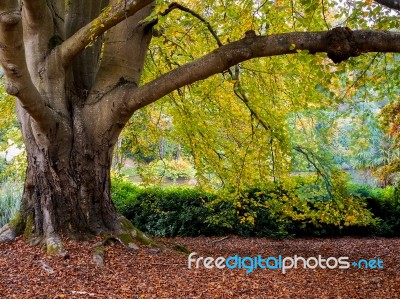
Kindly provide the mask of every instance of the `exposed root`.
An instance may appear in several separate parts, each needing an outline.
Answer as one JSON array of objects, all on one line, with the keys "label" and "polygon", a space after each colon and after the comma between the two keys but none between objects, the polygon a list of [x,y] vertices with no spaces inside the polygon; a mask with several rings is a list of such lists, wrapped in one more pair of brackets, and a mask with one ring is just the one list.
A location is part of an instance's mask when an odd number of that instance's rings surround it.
[{"label": "exposed root", "polygon": [[177,243],[176,242],[173,248],[178,251],[183,253],[187,254],[187,255],[191,253],[191,250],[187,248],[187,247]]},{"label": "exposed root", "polygon": [[18,232],[16,228],[15,227],[10,225],[11,224],[5,224],[0,230],[0,244],[2,243],[14,241],[17,236],[18,236]]},{"label": "exposed root", "polygon": [[[134,243],[133,242],[133,238],[129,237],[125,234],[121,235],[123,236],[109,236],[105,237],[104,241],[96,243],[93,247],[93,260],[96,264],[96,265],[100,267],[104,266],[104,260],[105,246],[112,244],[116,242],[120,243],[123,247],[129,250],[135,250],[133,251],[139,250],[139,246],[138,246]],[[120,238],[123,237],[124,239]]]},{"label": "exposed root", "polygon": [[11,242],[15,240],[18,236],[22,234],[23,228],[25,224],[22,218],[20,213],[16,213],[16,214],[13,219],[12,219],[0,229],[0,244],[6,242]]},{"label": "exposed root", "polygon": [[93,260],[96,264],[96,265],[100,267],[104,266],[104,255],[105,249],[103,243],[105,242],[101,242],[94,245],[93,254]]},{"label": "exposed root", "polygon": [[46,264],[43,260],[39,260],[39,262],[41,266],[47,273],[51,274],[55,273],[54,272],[53,268]]},{"label": "exposed root", "polygon": [[121,215],[119,219],[122,225],[124,233],[119,234],[117,237],[120,238],[123,243],[128,246],[131,240],[133,244],[135,240],[136,241],[142,244],[162,249],[165,249],[165,246],[156,242],[147,236],[141,231],[135,227],[133,225],[129,220],[122,216]]},{"label": "exposed root", "polygon": [[206,244],[211,245],[212,245],[216,243],[221,242],[229,238],[231,236],[226,236],[224,237],[223,237],[219,239],[211,241]]},{"label": "exposed root", "polygon": [[121,244],[126,249],[135,251],[140,249],[137,243],[149,246],[153,248],[155,247],[159,251],[165,249],[165,246],[156,242],[147,236],[142,232],[133,226],[131,222],[124,217],[120,215],[119,220],[121,224],[121,229],[118,233],[105,235],[103,241],[95,244],[93,247],[93,261],[100,267],[104,266],[104,256],[105,246],[112,244],[116,242]]},{"label": "exposed root", "polygon": [[[68,258],[68,254],[63,245],[61,237],[55,232],[46,233],[45,236],[35,234],[34,222],[32,217],[27,217],[24,221],[21,217],[17,217],[2,228],[0,230],[0,243],[13,241],[18,236],[23,235],[28,243],[34,246],[38,245],[43,247],[48,254],[54,254],[59,255],[65,258]],[[119,242],[124,247],[129,250],[139,250],[138,243],[157,249],[158,252],[167,248],[168,247],[151,239],[142,232],[132,225],[132,223],[121,215],[118,220],[120,224],[119,229],[113,232],[103,234],[104,240],[94,245],[93,259],[97,266],[104,266],[104,255],[105,247],[111,243]],[[171,249],[184,252],[188,250],[179,244],[174,244]]]},{"label": "exposed root", "polygon": [[67,252],[64,247],[61,238],[56,234],[52,234],[50,235],[44,239],[44,243],[46,247],[46,252],[50,254],[56,254],[65,257],[67,254]]}]

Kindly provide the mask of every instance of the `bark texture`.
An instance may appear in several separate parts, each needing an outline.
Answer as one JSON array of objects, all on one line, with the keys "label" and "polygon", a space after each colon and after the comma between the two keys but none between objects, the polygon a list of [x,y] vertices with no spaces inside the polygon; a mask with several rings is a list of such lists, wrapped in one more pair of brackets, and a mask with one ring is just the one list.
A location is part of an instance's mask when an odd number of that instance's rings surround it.
[{"label": "bark texture", "polygon": [[[134,228],[119,216],[111,200],[110,187],[110,171],[113,148],[123,125],[113,114],[113,109],[106,110],[92,104],[89,100],[108,102],[120,97],[124,92],[112,92],[121,82],[132,88],[138,85],[147,47],[150,40],[149,33],[139,22],[151,12],[151,1],[124,1],[114,1],[106,8],[106,1],[65,1],[26,0],[21,3],[16,0],[8,0],[0,2],[0,60],[7,76],[6,91],[16,97],[17,115],[20,123],[27,152],[28,165],[21,209],[19,217],[2,230],[0,241],[7,241],[22,233],[33,243],[46,245],[49,251],[62,252],[61,236],[79,239],[102,234],[117,236],[128,244],[137,234]],[[105,53],[116,51],[114,43],[118,41],[117,56],[106,54],[100,60],[103,41],[102,36],[92,35],[99,29],[106,27],[117,26],[106,35]],[[134,70],[123,60],[125,56],[133,57],[135,64]],[[93,89],[94,85],[101,86],[101,96],[96,96],[100,88]],[[122,15],[129,26],[122,26]],[[112,46],[107,46],[109,40],[113,41]]]},{"label": "bark texture", "polygon": [[[226,45],[218,44],[218,49],[193,62],[178,68],[144,85],[139,86],[145,58],[151,37],[151,24],[141,22],[152,10],[152,0],[114,0],[108,1],[86,0],[67,1],[49,0],[1,0],[0,5],[0,62],[5,72],[7,92],[15,96],[17,111],[27,151],[28,166],[20,217],[0,231],[0,241],[10,240],[23,231],[31,242],[47,244],[49,251],[61,249],[60,236],[82,238],[89,235],[110,234],[130,239],[139,236],[142,241],[150,242],[118,215],[111,201],[110,188],[110,169],[113,148],[123,127],[136,110],[157,100],[175,89],[221,72],[245,60],[259,57],[298,53],[297,50],[308,50],[311,54],[324,51],[336,63],[367,52],[400,52],[400,34],[395,32],[371,31],[352,31],[347,28],[338,28],[325,32],[312,32],[290,33],[267,36],[257,36],[252,32],[247,32],[242,39]],[[169,10],[175,8],[172,3]]]}]

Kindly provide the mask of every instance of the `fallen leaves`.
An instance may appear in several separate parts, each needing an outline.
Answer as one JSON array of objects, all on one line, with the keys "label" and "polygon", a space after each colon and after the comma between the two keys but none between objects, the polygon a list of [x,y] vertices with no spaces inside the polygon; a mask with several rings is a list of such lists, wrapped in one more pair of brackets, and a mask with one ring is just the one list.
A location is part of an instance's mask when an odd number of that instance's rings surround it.
[{"label": "fallen leaves", "polygon": [[241,256],[274,255],[292,256],[296,254],[306,257],[320,255],[327,256],[349,256],[351,260],[363,258],[381,258],[384,262],[384,269],[369,270],[351,268],[346,270],[332,269],[291,269],[284,275],[278,270],[268,270],[256,269],[248,276],[243,269],[187,269],[187,255],[171,251],[158,251],[142,245],[138,251],[130,251],[118,244],[114,246],[106,246],[104,254],[105,260],[104,267],[97,267],[92,258],[95,241],[83,243],[65,242],[65,246],[68,250],[69,258],[65,259],[52,255],[47,255],[38,248],[29,246],[21,238],[13,243],[0,245],[0,298],[170,298],[400,298],[400,239],[376,239],[358,238],[274,240],[262,238],[249,238],[231,237],[226,239],[198,237],[192,238],[159,239],[158,241],[182,244],[204,257],[230,256],[237,254]]}]

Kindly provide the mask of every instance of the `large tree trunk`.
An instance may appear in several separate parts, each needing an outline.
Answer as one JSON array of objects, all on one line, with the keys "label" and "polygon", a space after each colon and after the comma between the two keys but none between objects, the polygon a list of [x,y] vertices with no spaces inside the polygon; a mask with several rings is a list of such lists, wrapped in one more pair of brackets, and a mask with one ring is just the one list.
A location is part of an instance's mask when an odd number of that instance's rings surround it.
[{"label": "large tree trunk", "polygon": [[91,135],[90,128],[85,128],[84,132],[80,132],[80,127],[79,115],[73,115],[72,129],[66,132],[61,131],[56,133],[55,140],[51,140],[42,142],[33,136],[29,120],[24,123],[23,129],[28,158],[28,166],[21,212],[24,219],[34,219],[33,225],[29,229],[28,234],[35,238],[48,237],[57,232],[69,237],[81,238],[89,234],[96,234],[120,231],[117,214],[111,200],[110,189],[110,169],[113,146],[112,142],[103,144]]},{"label": "large tree trunk", "polygon": [[71,239],[86,239],[95,235],[114,236],[122,240],[127,245],[132,242],[138,233],[116,210],[112,202],[110,190],[110,171],[112,160],[113,149],[122,126],[111,124],[107,127],[93,124],[89,115],[93,114],[92,110],[80,109],[78,104],[70,110],[70,116],[44,131],[38,128],[35,122],[19,104],[17,108],[26,148],[28,165],[20,214],[12,229],[12,236],[23,234],[30,243],[46,245],[48,252],[63,252],[60,235]]},{"label": "large tree trunk", "polygon": [[[26,237],[33,243],[46,243],[49,250],[57,249],[60,245],[60,235],[70,238],[81,239],[93,235],[107,234],[118,235],[127,233],[127,229],[123,225],[111,200],[110,187],[110,172],[113,148],[121,128],[111,124],[108,127],[104,125],[94,125],[92,111],[80,108],[80,104],[84,99],[75,98],[67,100],[72,106],[67,115],[54,125],[44,130],[37,127],[35,122],[20,104],[17,108],[27,153],[28,165],[20,215],[19,234],[23,228]],[[43,93],[50,97],[66,97],[67,95],[57,95],[53,90],[64,90],[63,86],[45,85]],[[65,81],[61,78],[60,83]]]},{"label": "large tree trunk", "polygon": [[[75,42],[74,35],[80,36],[79,29],[99,15],[106,1],[90,0],[84,2],[72,1],[67,10],[57,1],[36,0],[23,2],[21,16],[17,0],[7,0],[0,4],[6,17],[0,17],[0,53],[3,59],[3,67],[8,74],[7,91],[17,97],[16,106],[27,154],[28,164],[20,214],[0,231],[0,241],[10,240],[23,233],[31,243],[46,245],[48,251],[63,252],[61,238],[84,239],[95,235],[114,236],[126,245],[132,243],[135,237],[147,239],[116,211],[111,198],[110,185],[110,172],[114,146],[123,127],[131,114],[125,111],[115,112],[116,103],[125,97],[134,88],[138,86],[146,52],[150,40],[151,32],[139,22],[151,12],[151,7],[141,3],[137,13],[116,26],[105,35],[102,56],[101,38],[66,62],[64,56],[70,55],[71,50],[64,51],[58,46],[65,39]],[[57,26],[58,15],[66,15],[65,25]],[[123,5],[118,1],[110,1],[114,6]],[[126,4],[135,7],[135,3],[131,1]],[[101,28],[99,21],[96,26]]]}]

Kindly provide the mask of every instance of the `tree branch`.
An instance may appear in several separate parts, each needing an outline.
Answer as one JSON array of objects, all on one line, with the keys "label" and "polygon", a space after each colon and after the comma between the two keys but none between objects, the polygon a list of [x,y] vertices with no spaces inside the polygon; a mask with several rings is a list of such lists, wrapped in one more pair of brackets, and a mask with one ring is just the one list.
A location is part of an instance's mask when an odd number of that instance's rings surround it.
[{"label": "tree branch", "polygon": [[131,82],[138,86],[140,81],[143,65],[148,47],[151,39],[152,33],[151,27],[146,23],[141,21],[151,14],[152,8],[150,4],[127,19],[121,22],[109,30],[106,34],[104,40],[104,48],[102,56],[101,63],[91,95],[93,98],[89,102],[95,101],[99,98],[101,98],[103,94],[122,82]]},{"label": "tree branch", "polygon": [[245,38],[221,47],[193,62],[184,65],[162,76],[133,91],[128,102],[112,103],[119,108],[120,117],[127,121],[134,111],[155,101],[176,89],[224,71],[240,62],[254,58],[287,54],[293,54],[300,50],[306,50],[313,54],[320,52],[326,52],[329,58],[338,63],[347,59],[369,52],[400,52],[400,33],[383,31],[363,30],[351,31],[347,28],[336,28],[330,31],[316,32],[307,32],[289,33],[266,36],[257,36],[252,32],[248,32]]},{"label": "tree branch", "polygon": [[39,66],[43,61],[49,51],[49,43],[54,31],[54,26],[51,13],[45,0],[24,0],[22,8],[22,16],[24,39],[24,43],[27,50],[25,55],[26,55],[27,64],[30,68],[31,74],[38,73]]},{"label": "tree branch", "polygon": [[63,41],[66,37],[65,34],[65,21],[66,5],[66,1],[52,0],[47,0],[47,2],[48,8],[52,16],[53,23],[54,29],[54,33],[61,37]]},{"label": "tree branch", "polygon": [[312,151],[308,151],[304,149],[299,146],[294,146],[293,149],[302,154],[303,154],[306,159],[314,168],[318,176],[321,176],[325,183],[325,186],[327,191],[330,198],[333,199],[332,188],[332,182],[331,178],[330,173],[329,174],[330,169],[326,170],[322,163],[318,157],[316,157]]},{"label": "tree branch", "polygon": [[223,45],[218,36],[208,21],[201,16],[201,15],[190,9],[182,5],[175,2],[174,2],[169,5],[169,7],[160,15],[164,16],[168,14],[175,9],[178,9],[184,12],[186,12],[190,14],[194,17],[196,18],[206,25],[207,28],[213,36],[217,43],[220,48]]},{"label": "tree branch", "polygon": [[376,2],[387,7],[395,10],[400,11],[400,1],[398,0],[375,0],[375,2]]},{"label": "tree branch", "polygon": [[83,50],[99,36],[126,18],[134,14],[142,8],[152,3],[154,0],[124,0],[119,2],[116,4],[110,3],[97,18],[80,29],[60,46],[62,63],[65,66],[71,63],[72,59]]},{"label": "tree branch", "polygon": [[[90,47],[86,47],[82,52],[73,59],[72,66],[74,85],[77,94],[81,95],[86,98],[88,92],[93,86],[98,69],[101,55],[102,39],[98,38]],[[66,20],[65,24],[67,39],[73,35],[80,29],[98,16],[106,5],[106,0],[86,0],[84,1],[69,1],[68,6],[68,13],[66,16]]]},{"label": "tree branch", "polygon": [[55,114],[50,108],[46,106],[44,101],[32,81],[27,66],[25,56],[20,8],[17,0],[4,0],[0,2],[0,62],[4,70],[7,79],[5,88],[9,94],[17,97],[20,101],[22,106],[31,116],[37,123],[41,129],[45,129],[51,125],[54,121]]},{"label": "tree branch", "polygon": [[41,19],[46,11],[47,9],[47,5],[45,0],[24,0],[23,3],[23,10],[24,8],[26,18],[29,19],[29,23],[33,25],[34,24],[36,25],[40,23]]},{"label": "tree branch", "polygon": [[262,127],[274,137],[280,141],[281,141],[281,139],[274,131],[258,114],[253,108],[250,104],[249,100],[243,89],[240,78],[240,68],[238,63],[235,67],[235,73],[232,77],[232,81],[233,79],[235,81],[234,86],[234,93],[236,97],[240,99],[248,109],[253,117],[260,123]]}]

